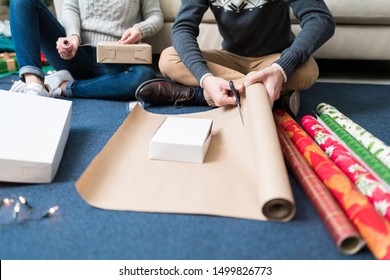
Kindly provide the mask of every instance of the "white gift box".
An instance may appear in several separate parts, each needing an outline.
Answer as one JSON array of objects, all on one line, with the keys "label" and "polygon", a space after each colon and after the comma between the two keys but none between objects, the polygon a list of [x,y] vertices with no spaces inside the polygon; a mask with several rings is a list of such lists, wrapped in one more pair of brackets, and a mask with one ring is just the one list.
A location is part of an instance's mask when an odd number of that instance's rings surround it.
[{"label": "white gift box", "polygon": [[48,183],[53,180],[58,169],[69,134],[71,119],[71,102],[66,100],[35,96],[8,92],[0,90],[0,181],[31,183]]},{"label": "white gift box", "polygon": [[175,117],[167,117],[153,136],[149,144],[149,153],[150,159],[154,159],[174,161],[198,163],[203,163],[209,145],[211,140],[211,136],[212,120],[208,119],[185,118]]}]

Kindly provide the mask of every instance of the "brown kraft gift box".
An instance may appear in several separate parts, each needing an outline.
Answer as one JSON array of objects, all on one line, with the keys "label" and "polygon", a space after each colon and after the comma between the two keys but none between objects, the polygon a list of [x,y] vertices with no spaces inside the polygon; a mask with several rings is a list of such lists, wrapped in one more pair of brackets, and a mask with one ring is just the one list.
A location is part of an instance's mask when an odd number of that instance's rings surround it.
[{"label": "brown kraft gift box", "polygon": [[97,63],[118,63],[141,64],[152,64],[152,46],[148,44],[144,43],[132,44],[120,44],[116,42],[99,42],[97,45]]}]

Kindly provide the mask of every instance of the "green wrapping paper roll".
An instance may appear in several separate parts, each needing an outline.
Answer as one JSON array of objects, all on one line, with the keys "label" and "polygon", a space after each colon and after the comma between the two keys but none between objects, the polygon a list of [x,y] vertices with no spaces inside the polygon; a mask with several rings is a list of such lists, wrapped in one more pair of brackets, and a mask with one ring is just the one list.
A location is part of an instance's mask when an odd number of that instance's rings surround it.
[{"label": "green wrapping paper roll", "polygon": [[363,146],[350,134],[339,125],[336,121],[331,118],[328,114],[325,113],[320,115],[320,117],[331,130],[357,155],[385,182],[390,185],[390,170],[377,158],[371,153]]},{"label": "green wrapping paper roll", "polygon": [[351,135],[365,148],[370,152],[377,158],[390,170],[390,146],[387,145],[381,140],[350,119],[334,107],[326,103],[322,103],[317,106],[317,111],[321,114],[327,114],[334,120],[344,129]]}]

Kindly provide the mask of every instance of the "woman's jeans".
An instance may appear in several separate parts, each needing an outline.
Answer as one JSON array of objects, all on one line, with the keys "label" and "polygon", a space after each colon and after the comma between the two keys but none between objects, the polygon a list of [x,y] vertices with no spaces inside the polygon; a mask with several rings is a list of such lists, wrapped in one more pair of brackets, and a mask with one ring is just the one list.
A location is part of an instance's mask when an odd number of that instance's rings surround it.
[{"label": "woman's jeans", "polygon": [[75,57],[70,60],[65,60],[60,57],[56,48],[56,42],[59,37],[66,37],[65,31],[63,27],[46,6],[42,0],[10,0],[10,21],[12,37],[20,69],[19,74],[23,80],[23,74],[29,73],[35,74],[43,79],[44,75],[41,69],[41,61],[40,52],[42,51],[50,65],[57,70],[68,70],[76,80],[67,84],[66,95],[75,97],[105,99],[120,100],[134,100],[137,87],[142,83],[155,77],[154,69],[149,65],[115,64],[106,64],[96,63],[96,48],[91,46],[80,46]]}]

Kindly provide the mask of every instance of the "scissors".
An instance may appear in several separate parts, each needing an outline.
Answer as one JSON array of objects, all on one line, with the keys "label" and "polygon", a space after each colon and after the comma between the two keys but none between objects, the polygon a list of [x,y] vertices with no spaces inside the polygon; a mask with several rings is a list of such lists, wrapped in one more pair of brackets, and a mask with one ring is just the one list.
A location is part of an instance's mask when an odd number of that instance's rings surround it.
[{"label": "scissors", "polygon": [[243,124],[244,124],[242,115],[241,110],[240,98],[239,94],[236,90],[232,81],[229,81],[229,85],[232,92],[236,100],[236,102],[240,116],[242,123]]}]

